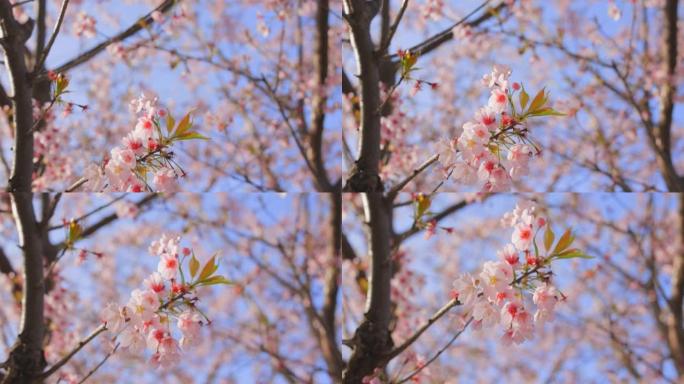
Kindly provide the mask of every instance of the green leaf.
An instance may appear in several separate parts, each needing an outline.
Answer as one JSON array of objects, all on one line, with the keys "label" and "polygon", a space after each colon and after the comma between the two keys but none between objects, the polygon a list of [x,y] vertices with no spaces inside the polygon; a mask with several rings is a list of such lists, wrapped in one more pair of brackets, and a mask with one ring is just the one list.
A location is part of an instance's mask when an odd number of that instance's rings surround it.
[{"label": "green leaf", "polygon": [[169,113],[167,113],[166,123],[168,136],[169,134],[170,136],[173,131],[175,126],[175,120],[171,114]]},{"label": "green leaf", "polygon": [[194,278],[200,266],[199,262],[193,252],[193,255],[189,262],[189,269],[191,277],[192,278]]},{"label": "green leaf", "polygon": [[431,205],[431,200],[430,196],[429,196],[421,194],[417,197],[416,206],[416,219],[420,219],[421,218],[426,214],[429,209]]},{"label": "green leaf", "polygon": [[59,74],[56,83],[55,97],[57,97],[63,93],[67,88],[69,84],[69,79],[65,76],[61,74]]},{"label": "green leaf", "polygon": [[566,114],[555,110],[552,108],[548,107],[536,111],[536,112],[531,113],[530,116],[566,116]]},{"label": "green leaf", "polygon": [[177,136],[172,139],[175,141],[182,141],[196,139],[206,140],[210,140],[211,139],[207,137],[200,134],[196,132],[187,132],[181,136]]},{"label": "green leaf", "polygon": [[525,90],[523,86],[520,94],[519,97],[519,98],[521,109],[521,113],[523,113],[527,104],[529,100],[529,96]]},{"label": "green leaf", "polygon": [[191,126],[190,117],[190,113],[187,113],[182,119],[179,123],[174,133],[174,136],[177,137],[183,136],[190,128]]},{"label": "green leaf", "polygon": [[530,113],[534,113],[544,105],[546,101],[546,98],[545,89],[541,89],[534,98],[530,105],[529,110]]},{"label": "green leaf", "polygon": [[550,250],[555,238],[555,235],[550,225],[548,223],[547,226],[546,230],[544,234],[544,242],[545,250],[548,251]]},{"label": "green leaf", "polygon": [[68,238],[66,243],[69,248],[81,237],[82,232],[82,228],[79,223],[75,221],[71,221],[69,225],[68,234]]},{"label": "green leaf", "polygon": [[584,254],[584,252],[579,249],[573,248],[575,249],[570,249],[565,251],[561,253],[556,256],[557,259],[570,259],[574,258],[593,259],[594,257]]},{"label": "green leaf", "polygon": [[200,282],[198,285],[202,285],[205,286],[222,284],[229,285],[233,284],[233,282],[222,276],[217,275],[209,278]]},{"label": "green leaf", "polygon": [[218,265],[216,263],[216,255],[214,255],[205,265],[202,270],[199,276],[198,281],[202,281],[208,278],[218,269]]},{"label": "green leaf", "polygon": [[574,240],[574,236],[570,227],[569,229],[568,227],[559,240],[554,250],[553,249],[553,254],[558,254],[562,252],[570,246]]}]

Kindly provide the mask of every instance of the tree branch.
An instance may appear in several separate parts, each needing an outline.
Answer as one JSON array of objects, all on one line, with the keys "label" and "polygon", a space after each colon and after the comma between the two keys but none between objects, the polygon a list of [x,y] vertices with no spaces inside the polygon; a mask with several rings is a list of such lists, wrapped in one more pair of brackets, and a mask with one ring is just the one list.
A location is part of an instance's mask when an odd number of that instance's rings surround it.
[{"label": "tree branch", "polygon": [[423,364],[418,367],[417,369],[412,372],[406,377],[398,381],[396,384],[401,384],[407,382],[419,373],[433,362],[445,351],[453,344],[456,340],[467,328],[474,318],[471,317],[466,323],[462,329],[453,335],[451,339],[446,343],[444,347],[440,348],[435,355],[428,360]]},{"label": "tree branch", "polygon": [[391,205],[386,202],[382,193],[362,193],[367,232],[369,255],[371,262],[371,275],[367,297],[366,310],[362,324],[357,328],[353,338],[348,344],[352,346],[353,351],[343,375],[343,384],[361,383],[362,378],[372,373],[375,368],[384,365],[385,357],[391,350],[393,346],[390,330],[390,324],[392,317],[391,291],[390,286],[392,275],[392,265],[390,244],[391,238]]},{"label": "tree branch", "polygon": [[7,275],[12,275],[16,274],[16,272],[13,267],[3,248],[0,248],[0,273]]},{"label": "tree branch", "polygon": [[[94,47],[72,59],[71,59],[54,69],[54,72],[59,73],[66,72],[75,67],[88,61],[106,49],[110,45],[116,42],[120,42],[134,35],[144,28],[154,23],[152,14],[156,12],[166,13],[171,10],[174,6],[183,0],[166,0],[146,15],[139,19],[132,25],[118,34],[102,42]],[[46,74],[42,74],[37,77],[41,79],[46,77]]]},{"label": "tree branch", "polygon": [[8,374],[2,383],[33,383],[36,376],[42,371],[46,364],[43,353],[43,344],[45,331],[44,310],[44,300],[45,290],[43,252],[38,234],[36,219],[33,204],[33,195],[29,193],[11,193],[11,200],[12,208],[19,241],[19,246],[23,254],[23,267],[24,281],[22,295],[22,308],[21,325],[18,340],[10,352],[9,360],[5,363],[8,367]]},{"label": "tree branch", "polygon": [[353,5],[352,10],[346,9],[344,17],[349,27],[352,47],[357,65],[357,70],[360,83],[361,105],[361,118],[359,132],[358,152],[359,156],[351,170],[345,186],[345,191],[358,192],[378,192],[383,190],[382,182],[379,176],[381,134],[380,117],[378,110],[380,103],[380,86],[379,64],[371,34],[371,22],[377,13],[378,1],[352,0],[351,4]]},{"label": "tree branch", "polygon": [[328,194],[331,201],[331,221],[330,219],[332,242],[331,263],[327,269],[324,278],[324,299],[321,316],[326,336],[326,342],[322,345],[324,348],[323,352],[329,369],[330,376],[337,378],[341,377],[343,368],[342,352],[338,349],[337,336],[336,315],[338,304],[338,295],[340,279],[340,256],[342,239],[341,238],[342,205],[341,194],[337,193]]},{"label": "tree branch", "polygon": [[380,52],[384,54],[386,53],[391,44],[391,42],[396,32],[406,10],[408,6],[409,0],[403,0],[398,13],[394,21],[388,30],[386,36],[383,33],[383,41],[381,45]]},{"label": "tree branch", "polygon": [[668,303],[672,312],[672,317],[667,321],[668,333],[668,343],[670,346],[674,362],[680,377],[684,377],[684,194],[679,194],[680,238],[680,251],[675,255],[673,265],[671,287],[672,292]]},{"label": "tree branch", "polygon": [[42,52],[45,46],[46,38],[46,0],[38,0],[36,4],[36,26],[37,30],[36,39],[36,45],[35,58],[37,64]]},{"label": "tree branch", "polygon": [[312,130],[309,134],[309,141],[307,151],[312,163],[314,171],[314,178],[317,190],[323,192],[331,191],[332,187],[326,170],[323,155],[323,134],[326,114],[325,109],[327,98],[325,93],[328,74],[329,54],[328,56],[329,7],[329,0],[320,0],[318,3],[316,17],[316,28],[314,54],[313,61],[313,69],[316,74],[316,82],[311,102],[311,124]]},{"label": "tree branch", "polygon": [[[453,213],[465,207],[469,204],[465,199],[448,207],[438,213],[435,214],[428,220],[431,221],[439,222],[447,217]],[[400,243],[404,241],[411,236],[419,232],[421,229],[414,224],[412,227],[403,232],[396,235],[394,240],[395,246]]]},{"label": "tree branch", "polygon": [[28,78],[24,52],[26,39],[30,36],[31,23],[21,25],[13,18],[12,7],[8,0],[1,0],[0,5],[0,18],[2,22],[2,30],[3,36],[0,40],[0,44],[4,50],[5,64],[8,68],[10,88],[12,95],[13,119],[15,135],[14,146],[14,160],[8,188],[10,192],[31,192],[33,169],[33,134],[31,129],[33,125],[32,87]]},{"label": "tree branch", "polygon": [[[442,31],[420,43],[410,48],[409,51],[420,56],[427,54],[438,48],[443,44],[453,39],[454,37],[453,29],[466,22],[468,18],[469,18],[487,5],[492,0],[487,0],[460,20],[455,23],[448,28]],[[497,6],[489,10],[483,15],[473,21],[465,24],[470,27],[476,27],[489,19],[508,6],[503,2]],[[389,57],[394,60],[398,57],[395,54]]]},{"label": "tree branch", "polygon": [[414,169],[412,173],[403,180],[396,184],[387,194],[387,199],[392,202],[396,196],[405,186],[426,169],[433,164],[438,161],[440,155],[436,154],[431,157],[418,167]]},{"label": "tree branch", "polygon": [[386,358],[388,362],[389,361],[400,354],[413,344],[424,332],[454,307],[460,305],[460,302],[456,299],[452,299],[428,319],[428,321],[422,326],[412,335],[404,341],[401,345],[397,347],[388,354]]},{"label": "tree branch", "polygon": [[[100,229],[106,226],[114,221],[118,219],[118,215],[114,213],[102,218],[93,224],[89,226],[84,228],[81,234],[81,237],[86,237],[96,232]],[[139,208],[141,208],[147,205],[156,199],[161,195],[155,193],[153,194],[149,194],[145,197],[138,201],[135,205]],[[65,243],[61,243],[56,246],[60,249],[64,247]]]},{"label": "tree branch", "polygon": [[43,52],[42,46],[36,53],[38,61],[34,69],[34,74],[36,74],[43,70],[43,66],[60,30],[62,24],[65,16],[69,0],[63,0],[62,4],[60,8],[60,12],[53,31],[53,32]]},{"label": "tree branch", "polygon": [[70,359],[74,356],[84,347],[99,335],[103,332],[107,330],[106,325],[102,324],[92,332],[84,339],[79,342],[76,347],[59,360],[48,369],[40,375],[40,378],[43,379],[47,378],[51,375],[58,371],[61,367],[68,363]]},{"label": "tree branch", "polygon": [[654,134],[657,141],[657,147],[662,154],[658,158],[664,173],[663,176],[670,191],[684,192],[684,181],[677,173],[672,163],[671,142],[671,131],[674,107],[674,96],[676,92],[676,84],[675,80],[677,60],[678,32],[677,21],[678,23],[678,0],[667,0],[663,10],[664,22],[663,28],[665,32],[662,36],[662,45],[665,69],[668,78],[661,87],[660,94],[660,104],[659,119]]}]

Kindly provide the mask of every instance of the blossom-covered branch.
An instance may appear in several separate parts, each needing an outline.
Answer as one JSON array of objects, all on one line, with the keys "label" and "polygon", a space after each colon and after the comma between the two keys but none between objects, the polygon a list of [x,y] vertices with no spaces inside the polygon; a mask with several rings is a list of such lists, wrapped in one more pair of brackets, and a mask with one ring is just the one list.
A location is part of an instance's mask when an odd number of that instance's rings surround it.
[{"label": "blossom-covered branch", "polygon": [[483,76],[483,83],[491,90],[487,105],[479,109],[475,114],[475,119],[464,124],[460,136],[443,142],[439,160],[443,165],[445,173],[465,184],[477,184],[483,192],[496,192],[510,190],[512,181],[528,173],[530,160],[541,155],[542,149],[531,136],[528,121],[532,117],[565,115],[549,107],[548,93],[544,88],[531,97],[520,83],[513,82],[509,88],[510,67],[495,65],[491,73]]},{"label": "blossom-covered branch", "polygon": [[[131,110],[139,116],[133,131],[123,138],[122,145],[111,150],[109,157],[102,166],[92,165],[87,169],[85,177],[88,181],[86,188],[91,191],[125,191],[132,192],[155,191],[169,192],[177,190],[177,179],[185,176],[185,172],[175,160],[175,155],[171,148],[174,144],[181,141],[207,138],[192,130],[191,114],[187,114],[176,124],[175,119],[163,108],[158,105],[156,98],[148,98],[144,94],[130,102]],[[161,128],[165,123],[166,129]]]}]

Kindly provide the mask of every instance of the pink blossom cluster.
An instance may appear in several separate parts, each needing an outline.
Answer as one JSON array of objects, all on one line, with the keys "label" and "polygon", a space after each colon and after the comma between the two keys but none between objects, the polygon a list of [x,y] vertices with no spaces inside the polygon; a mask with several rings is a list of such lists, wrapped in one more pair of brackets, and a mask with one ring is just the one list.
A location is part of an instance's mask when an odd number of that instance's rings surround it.
[{"label": "pink blossom cluster", "polygon": [[515,110],[509,111],[509,106],[512,106],[512,94],[521,89],[521,85],[513,82],[509,90],[510,67],[499,65],[494,65],[492,72],[483,76],[483,83],[491,90],[487,105],[476,111],[474,119],[464,124],[459,137],[443,141],[440,149],[439,160],[447,173],[464,184],[478,184],[483,192],[497,192],[510,190],[512,180],[527,174],[530,159],[541,153],[538,148],[527,136],[527,129],[520,120],[516,118]]},{"label": "pink blossom cluster", "polygon": [[[164,152],[165,147],[159,126],[159,121],[167,116],[166,110],[158,106],[157,98],[149,98],[143,94],[130,102],[130,110],[139,116],[132,132],[123,138],[121,145],[112,149],[109,157],[105,162],[104,168],[93,166],[86,170],[87,186],[90,190],[140,192],[152,190],[163,192],[172,192],[178,190],[178,174],[166,152]],[[148,173],[152,175],[153,186],[149,184],[147,177]]]},{"label": "pink blossom cluster", "polygon": [[[504,225],[514,228],[510,243],[497,252],[499,260],[485,262],[479,274],[463,273],[453,284],[452,296],[464,307],[464,312],[473,318],[474,329],[490,328],[498,325],[503,328],[502,342],[507,345],[514,343],[518,344],[533,338],[535,328],[554,318],[555,305],[565,297],[550,283],[550,273],[542,270],[547,264],[533,249],[536,233],[547,224],[545,218],[537,214],[536,206],[529,204],[515,206],[515,210],[504,217]],[[530,292],[532,301],[536,306],[536,312],[532,313],[529,303]]]},{"label": "pink blossom cluster", "polygon": [[[101,318],[107,329],[115,334],[115,338],[121,348],[126,348],[135,352],[140,352],[146,348],[153,352],[151,361],[154,365],[162,367],[173,365],[180,360],[182,349],[195,345],[199,342],[202,327],[209,322],[193,304],[198,300],[195,292],[197,284],[192,284],[183,281],[181,267],[183,260],[191,254],[191,250],[187,248],[180,248],[180,238],[164,235],[158,240],[153,242],[149,249],[153,255],[159,257],[158,269],[144,280],[142,288],[132,291],[129,301],[124,307],[111,303],[103,310]],[[173,322],[180,334],[179,340],[174,334],[172,327]]]},{"label": "pink blossom cluster", "polygon": [[423,18],[427,20],[430,19],[435,20],[439,20],[443,16],[444,0],[428,0],[422,7],[421,13]]},{"label": "pink blossom cluster", "polygon": [[81,11],[76,15],[76,19],[74,23],[74,34],[78,37],[92,38],[96,36],[96,30],[95,28],[96,24],[96,20],[92,17],[85,13],[86,12]]}]

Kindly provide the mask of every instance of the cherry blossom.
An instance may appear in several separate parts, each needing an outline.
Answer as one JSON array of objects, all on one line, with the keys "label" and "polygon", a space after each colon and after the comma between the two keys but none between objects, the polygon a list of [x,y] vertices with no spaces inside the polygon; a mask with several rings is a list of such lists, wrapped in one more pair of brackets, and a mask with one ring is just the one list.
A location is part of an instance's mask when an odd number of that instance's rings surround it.
[{"label": "cherry blossom", "polygon": [[[184,176],[185,172],[174,159],[174,154],[171,148],[176,142],[180,141],[207,138],[191,130],[191,114],[186,114],[178,124],[174,120],[163,107],[159,106],[157,98],[151,98],[143,94],[129,103],[130,111],[138,115],[134,129],[123,138],[120,146],[111,149],[109,157],[104,163],[100,170],[91,165],[85,172],[85,189],[92,191],[120,191],[139,192],[148,191],[173,192],[178,190],[178,179]],[[166,124],[166,136],[163,132],[162,124]]]},{"label": "cherry blossom", "polygon": [[[579,257],[586,257],[581,251],[569,248],[573,240],[570,231],[565,232],[553,248],[555,235],[543,217],[539,216],[537,207],[531,202],[517,204],[515,209],[505,214],[502,223],[507,227],[514,227],[511,242],[498,251],[499,261],[488,261],[483,264],[477,280],[466,272],[453,282],[452,298],[463,307],[463,312],[472,317],[475,330],[500,325],[503,330],[501,339],[504,344],[519,344],[534,337],[535,325],[540,326],[553,319],[556,304],[566,298],[550,283],[552,274],[550,270],[551,261]],[[530,245],[536,241],[537,229],[546,226],[544,237],[545,254],[539,254],[539,248],[530,249]],[[533,317],[530,311],[531,301],[537,308]],[[521,252],[528,262],[524,264],[519,263]]]},{"label": "cherry blossom", "polygon": [[[217,267],[214,256],[200,269],[200,263],[190,248],[183,248],[181,260],[177,251],[181,237],[165,235],[151,244],[149,252],[160,258],[158,271],[153,273],[142,282],[144,289],[134,289],[127,304],[121,307],[111,303],[104,308],[101,314],[101,319],[106,329],[114,334],[113,339],[119,346],[138,353],[145,348],[153,352],[150,362],[157,367],[172,367],[181,360],[181,348],[185,349],[197,345],[201,337],[202,327],[208,325],[210,321],[195,304],[199,299],[197,289],[202,286],[231,283],[223,277],[215,274]],[[170,326],[174,319],[180,336],[179,341]],[[182,267],[187,259],[187,268]]]},{"label": "cherry blossom", "polygon": [[[466,184],[477,182],[483,192],[498,192],[510,190],[513,182],[528,173],[530,160],[541,154],[541,147],[529,136],[530,128],[527,119],[537,116],[559,116],[563,114],[548,107],[548,95],[544,89],[531,98],[520,84],[516,82],[509,88],[510,67],[495,65],[491,73],[484,75],[483,84],[491,90],[487,105],[477,110],[473,120],[463,124],[461,133],[456,139],[443,141],[439,153],[439,160],[447,177],[453,176],[454,180]],[[513,97],[517,92],[519,101],[515,102]],[[455,140],[456,144],[450,144]]]},{"label": "cherry blossom", "polygon": [[92,38],[96,36],[96,30],[95,28],[96,24],[96,20],[92,17],[85,13],[86,12],[80,11],[76,16],[76,20],[74,24],[74,34],[79,37]]}]

